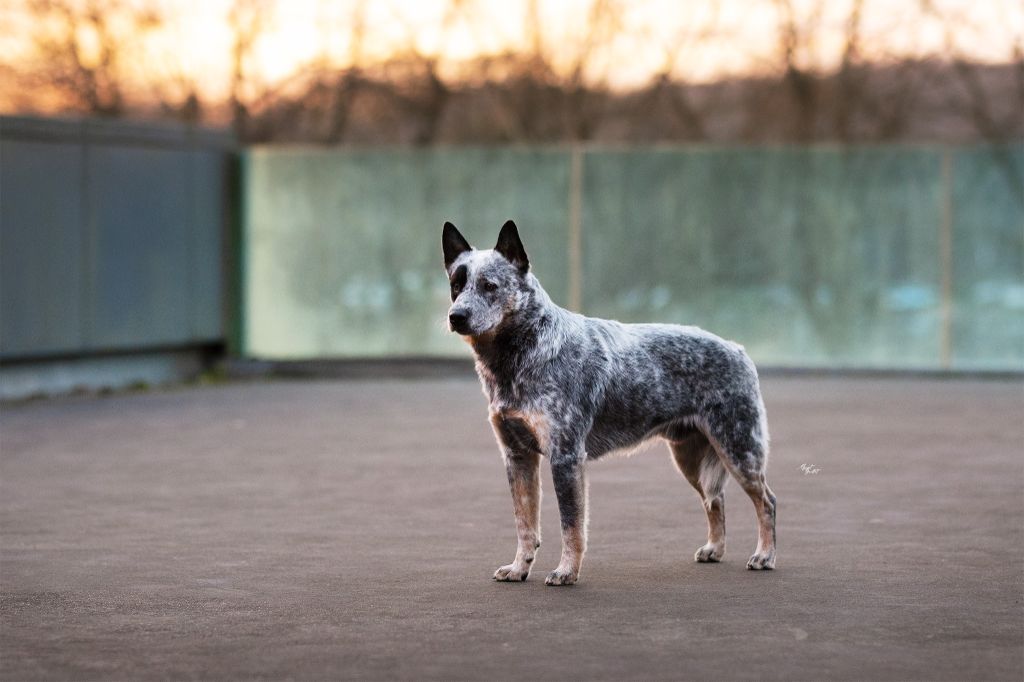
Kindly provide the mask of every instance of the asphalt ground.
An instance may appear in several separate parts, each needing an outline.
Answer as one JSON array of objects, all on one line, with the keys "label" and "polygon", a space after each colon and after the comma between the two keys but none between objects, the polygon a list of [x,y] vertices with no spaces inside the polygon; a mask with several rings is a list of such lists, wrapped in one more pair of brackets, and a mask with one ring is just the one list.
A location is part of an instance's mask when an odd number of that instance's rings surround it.
[{"label": "asphalt ground", "polygon": [[722,564],[695,564],[692,553],[705,541],[705,519],[695,493],[672,466],[666,446],[590,465],[590,544],[579,585],[547,588],[542,579],[558,560],[558,518],[549,478],[545,474],[544,539],[533,574],[525,584],[494,583],[492,572],[513,557],[515,542],[510,497],[479,387],[473,380],[255,382],[25,403],[0,407],[0,677],[6,680],[63,679],[823,679],[1020,680],[1024,675],[1024,388],[1019,381],[769,377],[763,382],[773,439],[768,479],[778,499],[778,570],[755,573],[744,568],[756,541],[753,508],[734,482],[726,488],[728,551]]}]

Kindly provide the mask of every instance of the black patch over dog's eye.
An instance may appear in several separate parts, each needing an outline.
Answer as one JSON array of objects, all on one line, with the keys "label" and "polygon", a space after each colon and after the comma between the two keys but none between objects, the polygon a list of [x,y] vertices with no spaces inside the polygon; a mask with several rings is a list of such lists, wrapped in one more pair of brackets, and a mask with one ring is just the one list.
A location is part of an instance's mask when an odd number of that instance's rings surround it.
[{"label": "black patch over dog's eye", "polygon": [[451,297],[453,302],[464,287],[467,279],[466,266],[460,266],[455,272],[450,280],[451,288]]}]

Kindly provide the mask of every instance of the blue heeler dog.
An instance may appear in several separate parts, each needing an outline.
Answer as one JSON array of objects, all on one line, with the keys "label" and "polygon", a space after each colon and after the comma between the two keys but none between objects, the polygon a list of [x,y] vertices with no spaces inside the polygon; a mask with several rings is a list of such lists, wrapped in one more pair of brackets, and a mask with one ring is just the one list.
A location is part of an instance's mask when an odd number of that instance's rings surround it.
[{"label": "blue heeler dog", "polygon": [[718,562],[725,553],[724,485],[730,473],[753,501],[759,525],[758,545],[746,566],[754,570],[775,568],[775,498],[765,480],[768,432],[756,369],[742,347],[697,328],[665,324],[628,324],[585,317],[554,305],[532,272],[515,224],[509,220],[502,228],[494,250],[474,250],[452,223],[444,223],[442,240],[444,260],[451,286],[450,328],[468,341],[476,353],[476,368],[489,401],[490,419],[502,452],[513,499],[519,545],[513,563],[496,569],[495,581],[526,581],[540,543],[540,458],[548,457],[561,518],[562,554],[558,567],[545,578],[548,585],[572,585],[578,580],[586,544],[587,524],[586,462],[616,451],[632,449],[652,438],[666,439],[679,469],[701,497],[708,517],[708,540],[694,555],[697,562]]}]

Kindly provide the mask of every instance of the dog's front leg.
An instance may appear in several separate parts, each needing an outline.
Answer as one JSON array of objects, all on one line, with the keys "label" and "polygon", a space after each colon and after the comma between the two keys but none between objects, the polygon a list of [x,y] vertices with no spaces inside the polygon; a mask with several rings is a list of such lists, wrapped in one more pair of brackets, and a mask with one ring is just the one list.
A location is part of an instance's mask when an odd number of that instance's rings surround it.
[{"label": "dog's front leg", "polygon": [[560,513],[562,540],[562,555],[558,567],[548,575],[545,581],[547,585],[573,585],[578,579],[586,546],[587,522],[587,490],[583,455],[574,455],[553,456],[551,462],[552,476]]},{"label": "dog's front leg", "polygon": [[506,448],[503,453],[505,460],[507,474],[513,500],[518,542],[516,555],[513,563],[498,568],[494,575],[494,579],[500,581],[526,581],[540,545],[540,527],[539,522],[541,495],[540,474],[540,455],[535,451],[514,452]]}]

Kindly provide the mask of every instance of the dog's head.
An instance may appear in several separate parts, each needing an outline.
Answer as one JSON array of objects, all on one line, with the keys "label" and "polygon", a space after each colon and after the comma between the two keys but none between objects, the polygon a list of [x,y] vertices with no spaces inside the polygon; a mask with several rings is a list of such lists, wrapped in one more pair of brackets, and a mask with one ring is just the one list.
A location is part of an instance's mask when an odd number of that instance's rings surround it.
[{"label": "dog's head", "polygon": [[497,329],[506,318],[520,308],[529,289],[527,278],[529,271],[529,262],[514,222],[509,219],[501,229],[497,243],[493,250],[475,250],[452,223],[446,222],[443,228],[442,240],[445,268],[449,277],[452,303],[448,319],[451,330],[461,335],[474,337],[484,335]]}]

